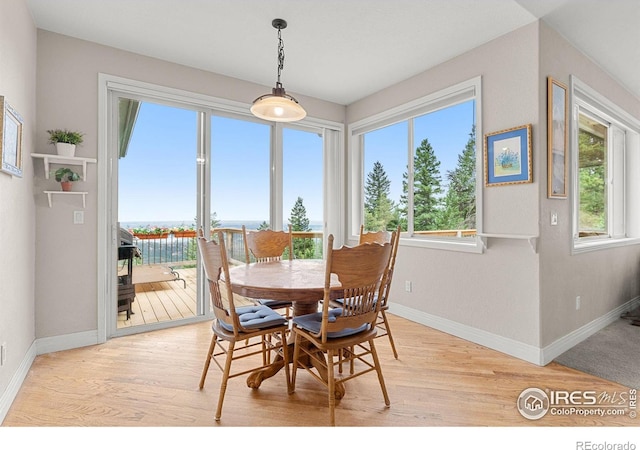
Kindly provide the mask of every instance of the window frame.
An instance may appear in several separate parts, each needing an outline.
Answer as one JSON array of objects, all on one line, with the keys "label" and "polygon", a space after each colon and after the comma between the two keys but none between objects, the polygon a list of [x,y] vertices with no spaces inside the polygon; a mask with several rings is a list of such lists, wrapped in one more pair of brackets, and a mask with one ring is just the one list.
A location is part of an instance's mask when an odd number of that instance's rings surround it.
[{"label": "window frame", "polygon": [[[484,249],[482,238],[482,160],[482,150],[477,136],[482,136],[481,103],[481,77],[478,76],[375,115],[360,120],[348,125],[349,168],[348,172],[349,204],[347,222],[349,233],[348,239],[356,240],[360,230],[360,224],[364,223],[364,187],[366,175],[364,173],[364,135],[368,132],[411,119],[470,100],[474,101],[476,144],[476,225],[477,235],[473,238],[449,237],[433,237],[414,235],[404,232],[401,236],[401,243],[408,246],[476,253],[482,253]],[[409,147],[407,153],[407,164],[415,151],[412,147],[412,139],[409,139]],[[410,209],[413,207],[413,199],[409,190]],[[409,172],[409,183],[413,182],[413,174]],[[413,134],[410,125],[409,136]]]},{"label": "window frame", "polygon": [[[640,200],[640,182],[636,181],[634,176],[640,169],[640,122],[613,102],[572,75],[570,82],[570,96],[571,108],[570,131],[571,171],[572,230],[571,239],[571,252],[574,254],[636,244],[640,244],[640,212],[635,211]],[[579,144],[578,140],[579,126],[579,118],[582,113],[605,123],[608,129],[607,144],[607,234],[602,236],[579,236]]]}]

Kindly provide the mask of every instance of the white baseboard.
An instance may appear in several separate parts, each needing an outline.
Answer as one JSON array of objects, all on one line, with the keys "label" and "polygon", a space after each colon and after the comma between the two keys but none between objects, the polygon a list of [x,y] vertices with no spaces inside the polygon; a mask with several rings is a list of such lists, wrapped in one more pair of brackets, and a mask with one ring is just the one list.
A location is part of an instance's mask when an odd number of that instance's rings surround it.
[{"label": "white baseboard", "polygon": [[38,355],[77,348],[98,344],[98,334],[97,330],[76,333],[65,335],[36,339],[37,347],[37,353]]},{"label": "white baseboard", "polygon": [[390,313],[472,342],[543,367],[561,354],[618,319],[623,313],[636,308],[640,305],[640,297],[637,297],[557,340],[550,345],[542,348],[527,344],[466,325],[398,304],[390,303],[389,308]]},{"label": "white baseboard", "polygon": [[36,344],[35,341],[30,347],[24,357],[18,369],[14,374],[6,390],[5,390],[0,398],[0,423],[1,425],[7,414],[25,379],[36,356]]},{"label": "white baseboard", "polygon": [[640,296],[633,299],[602,316],[590,322],[557,340],[542,349],[541,359],[542,365],[546,365],[563,353],[571,348],[620,318],[623,313],[634,309],[640,305]]},{"label": "white baseboard", "polygon": [[501,336],[447,319],[433,315],[398,304],[394,304],[389,302],[389,312],[410,320],[466,340],[501,352],[514,357],[539,365],[541,360],[540,349],[534,346]]}]

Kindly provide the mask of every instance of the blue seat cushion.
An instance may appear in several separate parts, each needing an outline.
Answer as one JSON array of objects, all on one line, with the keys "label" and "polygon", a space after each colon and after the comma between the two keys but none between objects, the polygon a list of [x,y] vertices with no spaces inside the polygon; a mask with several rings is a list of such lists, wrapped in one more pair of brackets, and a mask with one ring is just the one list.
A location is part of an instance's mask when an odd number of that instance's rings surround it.
[{"label": "blue seat cushion", "polygon": [[[247,329],[262,329],[280,325],[284,325],[287,323],[287,319],[267,306],[259,305],[252,305],[248,306],[240,307],[236,309],[236,310],[241,326]],[[233,331],[232,325],[219,321],[220,325],[228,331]]]},{"label": "blue seat cushion", "polygon": [[293,306],[291,301],[278,300],[268,299],[257,299],[256,301],[261,305],[267,306],[271,308],[280,308]]},{"label": "blue seat cushion", "polygon": [[[322,311],[310,314],[296,317],[293,318],[293,322],[299,327],[303,329],[316,334],[320,332],[322,320]],[[338,338],[348,336],[359,333],[368,329],[368,324],[364,324],[360,327],[356,328],[346,328],[339,331],[326,333],[328,338]],[[328,321],[331,323],[336,321],[336,318],[342,314],[342,308],[334,308],[329,310],[329,316]]]}]

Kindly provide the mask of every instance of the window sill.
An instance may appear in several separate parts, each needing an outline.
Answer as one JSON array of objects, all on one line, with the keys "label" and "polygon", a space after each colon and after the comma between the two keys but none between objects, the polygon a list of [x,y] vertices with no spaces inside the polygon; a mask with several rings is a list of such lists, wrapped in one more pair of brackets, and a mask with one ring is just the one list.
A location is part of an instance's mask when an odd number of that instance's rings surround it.
[{"label": "window sill", "polygon": [[589,240],[586,243],[581,240],[574,240],[572,250],[572,254],[579,254],[593,251],[597,251],[612,248],[622,247],[640,244],[640,238],[635,237],[633,238],[612,238]]},{"label": "window sill", "polygon": [[484,247],[482,240],[478,237],[474,238],[460,239],[428,239],[416,237],[400,237],[400,245],[409,247],[424,248],[470,253],[483,253]]}]

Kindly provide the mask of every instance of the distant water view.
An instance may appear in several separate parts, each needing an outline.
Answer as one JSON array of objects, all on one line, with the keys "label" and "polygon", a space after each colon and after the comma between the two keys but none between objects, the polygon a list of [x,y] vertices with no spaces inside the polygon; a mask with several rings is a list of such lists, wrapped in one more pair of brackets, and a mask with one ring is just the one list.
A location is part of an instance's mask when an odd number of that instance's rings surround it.
[{"label": "distant water view", "polygon": [[[192,220],[179,220],[175,221],[149,221],[151,222],[137,221],[121,222],[120,226],[126,229],[149,227],[164,227],[168,228],[179,227],[195,227],[195,222]],[[236,220],[220,220],[220,228],[234,228],[241,229],[243,224],[248,229],[257,229],[264,221]],[[310,226],[311,231],[322,231],[322,221],[310,221],[309,228]],[[285,227],[289,224],[285,223]]]}]

